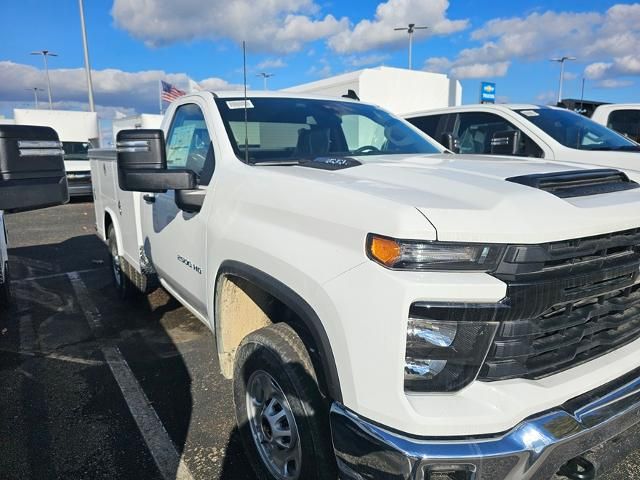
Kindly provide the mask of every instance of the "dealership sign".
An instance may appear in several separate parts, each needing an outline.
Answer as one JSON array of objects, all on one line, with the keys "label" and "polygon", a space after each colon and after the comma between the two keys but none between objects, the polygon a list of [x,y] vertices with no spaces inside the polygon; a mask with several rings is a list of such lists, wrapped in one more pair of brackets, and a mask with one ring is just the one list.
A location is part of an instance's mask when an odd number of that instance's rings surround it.
[{"label": "dealership sign", "polygon": [[496,84],[491,82],[482,82],[480,92],[480,103],[495,103],[496,93],[495,95],[496,89]]}]

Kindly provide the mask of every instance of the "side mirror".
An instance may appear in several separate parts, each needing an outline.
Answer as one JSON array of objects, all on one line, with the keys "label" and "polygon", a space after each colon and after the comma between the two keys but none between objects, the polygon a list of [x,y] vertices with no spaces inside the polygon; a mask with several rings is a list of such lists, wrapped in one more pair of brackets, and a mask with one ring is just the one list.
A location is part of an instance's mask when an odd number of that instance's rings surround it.
[{"label": "side mirror", "polygon": [[0,209],[16,211],[29,210],[67,203],[69,199],[68,188],[64,165],[64,151],[55,130],[49,127],[18,125],[0,125]]},{"label": "side mirror", "polygon": [[206,196],[206,189],[196,189],[192,190],[175,190],[175,202],[178,208],[183,211],[189,213],[196,213],[200,211],[204,203],[204,200]]},{"label": "side mirror", "polygon": [[459,142],[457,138],[451,133],[443,133],[441,136],[440,143],[444,146],[451,151],[455,153],[459,153]]},{"label": "side mirror", "polygon": [[491,154],[500,155],[517,155],[520,142],[520,131],[516,130],[509,131],[494,132],[491,138]]},{"label": "side mirror", "polygon": [[122,190],[127,191],[162,193],[168,190],[188,190],[195,189],[197,185],[196,173],[187,169],[167,169],[167,165],[164,135],[163,130],[147,129],[136,129],[134,130],[122,130],[118,132],[116,140],[119,185]]}]

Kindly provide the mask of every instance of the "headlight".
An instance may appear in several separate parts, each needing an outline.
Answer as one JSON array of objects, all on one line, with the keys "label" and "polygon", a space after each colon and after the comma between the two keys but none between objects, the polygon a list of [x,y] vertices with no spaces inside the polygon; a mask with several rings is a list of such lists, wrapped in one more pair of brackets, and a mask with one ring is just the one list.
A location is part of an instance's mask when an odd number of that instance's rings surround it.
[{"label": "headlight", "polygon": [[412,305],[408,322],[404,374],[404,382],[405,392],[450,392],[459,390],[473,381],[476,377],[485,359],[498,326],[499,315],[507,307],[502,304],[450,304],[418,302]]},{"label": "headlight", "polygon": [[496,268],[504,250],[504,246],[463,243],[453,243],[407,240],[400,240],[369,233],[366,248],[368,257],[387,268],[402,270],[459,270],[490,271]]}]

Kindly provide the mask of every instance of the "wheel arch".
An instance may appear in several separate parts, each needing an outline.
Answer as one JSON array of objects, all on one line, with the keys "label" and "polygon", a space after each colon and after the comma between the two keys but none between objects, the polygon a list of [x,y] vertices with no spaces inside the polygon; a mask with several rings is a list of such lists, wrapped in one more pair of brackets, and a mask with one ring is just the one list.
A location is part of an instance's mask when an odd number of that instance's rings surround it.
[{"label": "wheel arch", "polygon": [[108,243],[108,235],[109,227],[113,226],[116,237],[117,243],[118,252],[121,256],[123,253],[123,241],[120,229],[114,212],[107,208],[106,207],[103,218],[104,234],[104,241]]},{"label": "wheel arch", "polygon": [[[249,265],[237,261],[227,260],[221,264],[216,276],[214,292],[215,325],[216,343],[223,373],[225,369],[222,364],[225,352],[222,348],[224,322],[223,307],[220,301],[225,280],[231,277],[242,279],[284,305],[284,306],[295,315],[286,317],[283,321],[288,324],[298,333],[308,350],[322,390],[333,400],[342,402],[342,396],[337,368],[331,345],[325,329],[319,317],[312,307],[298,294],[292,289],[270,275]],[[252,331],[256,331],[257,324]],[[231,355],[235,354],[234,350]]]}]

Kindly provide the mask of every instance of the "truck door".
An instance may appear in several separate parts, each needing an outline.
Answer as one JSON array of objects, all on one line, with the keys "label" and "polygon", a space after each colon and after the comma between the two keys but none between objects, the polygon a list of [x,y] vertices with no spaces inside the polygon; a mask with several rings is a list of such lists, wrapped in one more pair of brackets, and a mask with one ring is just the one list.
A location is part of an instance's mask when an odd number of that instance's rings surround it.
[{"label": "truck door", "polygon": [[[180,210],[176,204],[174,190],[158,194],[145,194],[141,196],[141,211],[142,233],[145,252],[162,278],[176,294],[202,315],[206,313],[206,245],[207,201],[199,212],[191,213]],[[199,98],[190,98],[187,102],[176,107],[166,138],[167,166],[171,168],[192,169],[198,176],[199,188],[205,192],[212,178],[215,164],[214,149],[210,134],[213,130],[207,127],[204,113],[206,106]]]}]

